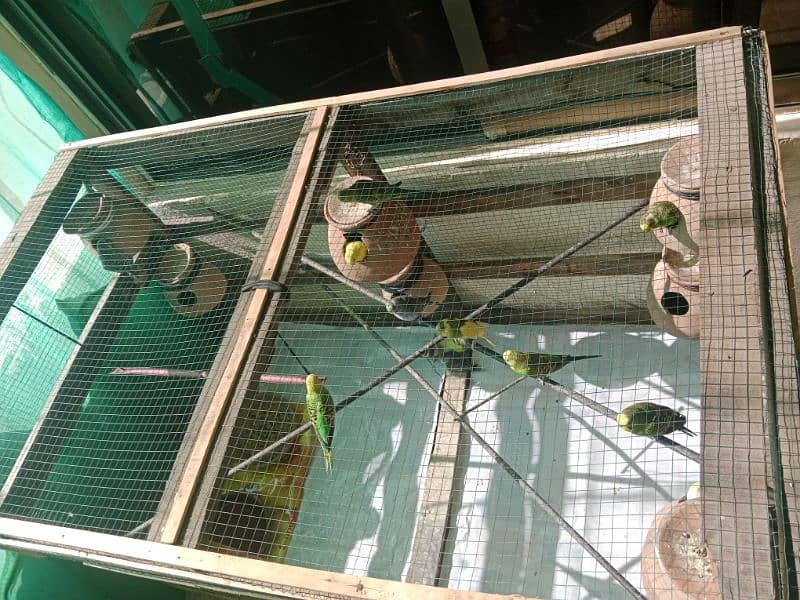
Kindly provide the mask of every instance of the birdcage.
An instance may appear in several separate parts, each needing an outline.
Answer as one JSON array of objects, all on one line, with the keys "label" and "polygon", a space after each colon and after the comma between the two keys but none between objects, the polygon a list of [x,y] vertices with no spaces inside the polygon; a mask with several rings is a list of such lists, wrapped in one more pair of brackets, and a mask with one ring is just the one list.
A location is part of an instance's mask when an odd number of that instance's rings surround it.
[{"label": "birdcage", "polygon": [[510,595],[543,598],[787,598],[796,591],[800,414],[766,45],[760,33],[732,27],[485,74],[257,110],[69,144],[61,152],[0,253],[4,410],[0,546],[63,556],[189,586],[267,598],[486,598]]}]

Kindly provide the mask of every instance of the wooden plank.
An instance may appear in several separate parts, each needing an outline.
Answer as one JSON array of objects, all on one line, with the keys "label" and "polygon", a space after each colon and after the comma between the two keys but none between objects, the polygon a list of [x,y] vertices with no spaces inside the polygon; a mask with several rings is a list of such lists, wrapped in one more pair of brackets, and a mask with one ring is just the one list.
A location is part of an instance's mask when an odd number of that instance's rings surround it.
[{"label": "wooden plank", "polygon": [[60,152],[40,183],[14,226],[5,239],[0,249],[0,279],[2,286],[0,293],[0,323],[4,320],[8,312],[27,282],[61,226],[63,220],[80,188],[81,183],[78,159],[85,155],[85,151],[71,149]]},{"label": "wooden plank", "polygon": [[[235,391],[223,424],[217,438],[185,529],[181,544],[190,547],[197,547],[202,534],[210,502],[224,475],[222,471],[228,451],[228,446],[235,433],[242,434],[237,429],[238,418],[243,406],[259,386],[259,375],[269,363],[274,349],[275,335],[278,325],[278,316],[286,313],[286,303],[271,303],[256,336],[247,362]],[[296,271],[299,260],[298,248],[301,240],[306,241],[309,227],[308,216],[326,194],[335,171],[338,148],[334,138],[334,134],[339,108],[334,108],[329,115],[326,128],[320,142],[314,170],[309,181],[299,217],[297,229],[299,233],[292,236],[278,280],[285,283],[289,281],[290,273]],[[290,283],[294,288],[294,278]]]},{"label": "wooden plank", "polygon": [[[544,273],[542,277],[585,276],[606,276],[652,274],[654,267],[661,258],[660,252],[640,252],[638,253],[603,255],[604,256],[582,255],[571,257]],[[541,267],[553,257],[500,260],[452,262],[440,264],[450,279],[480,279],[521,278]]]},{"label": "wooden plank", "polygon": [[[259,289],[245,295],[239,302],[226,334],[227,346],[218,354],[198,403],[197,418],[193,418],[173,470],[170,483],[160,503],[149,538],[172,544],[177,540],[213,441],[253,343],[253,337],[263,317],[272,294],[268,290]],[[304,190],[316,153],[328,113],[327,106],[313,111],[305,128],[305,139],[300,148],[295,170],[290,170],[291,183],[277,224],[270,223],[265,231],[265,239],[271,239],[266,254],[255,258],[251,271],[251,279],[273,279],[281,267],[301,209]]]},{"label": "wooden plank", "polygon": [[173,124],[131,132],[120,133],[69,144],[68,148],[109,146],[134,139],[150,139],[175,133],[277,115],[299,112],[324,106],[353,104],[387,100],[467,87],[529,76],[626,58],[709,44],[722,40],[741,38],[741,28],[737,27],[724,28],[606,49],[595,52],[483,73],[395,87],[387,89],[298,102],[240,112],[232,115],[217,116],[184,123]]},{"label": "wooden plank", "polygon": [[130,277],[117,275],[108,286],[99,300],[79,339],[80,345],[75,347],[32,430],[0,492],[0,508],[2,512],[24,515],[34,507],[35,501],[46,484],[51,468],[58,458],[60,451],[71,432],[87,394],[104,361],[108,349],[112,344],[138,292],[139,288]]},{"label": "wooden plank", "polygon": [[[32,522],[0,517],[0,546],[30,553],[54,555],[92,565],[117,568],[123,572],[177,584],[197,586],[217,591],[225,591],[272,600],[276,597],[305,599],[311,597],[351,600],[403,600],[410,598],[421,600],[509,600],[507,595],[463,591],[404,583],[368,577],[361,577],[209,552],[193,549]],[[523,596],[514,595],[514,599],[525,600]]]},{"label": "wooden plank", "polygon": [[[406,578],[407,582],[434,586],[439,581],[454,492],[463,487],[463,470],[456,468],[463,463],[464,453],[469,453],[469,436],[463,431],[459,422],[455,420],[437,403],[437,421],[432,450],[426,468],[422,485],[422,500],[418,514]],[[464,412],[470,384],[470,373],[457,373],[448,370],[445,376],[442,397],[460,413]]]},{"label": "wooden plank", "polygon": [[757,252],[755,245],[751,172],[742,44],[741,40],[726,40],[697,48],[698,111],[703,179],[701,195],[701,284],[703,325],[701,329],[702,435],[703,526],[710,554],[717,562],[723,598],[742,600],[773,597],[774,590],[771,560],[767,483],[771,471],[764,426],[764,403],[765,399],[764,368],[760,347],[761,317]]},{"label": "wooden plank", "polygon": [[617,99],[585,103],[555,109],[533,111],[529,114],[515,114],[511,116],[491,116],[481,122],[485,134],[489,139],[561,127],[568,125],[572,127],[608,122],[656,117],[665,118],[680,118],[692,113],[696,107],[696,93],[692,92],[672,92],[621,98]]},{"label": "wooden plank", "polygon": [[[800,165],[784,163],[780,160],[777,122],[772,116],[775,112],[775,100],[766,37],[763,31],[760,35],[764,51],[763,55],[767,102],[761,109],[765,125],[765,170],[767,213],[767,244],[772,324],[774,347],[774,376],[779,447],[791,542],[795,560],[794,568],[795,578],[800,564],[796,563],[800,545],[800,409],[798,379],[797,349],[800,345],[800,325],[798,321],[797,300],[794,290],[797,280],[794,268],[798,263],[792,249],[798,250],[799,239],[793,245],[791,236],[797,234],[796,224],[797,210],[792,214],[788,212],[788,197],[784,182],[784,165],[797,171]],[[783,581],[784,589],[799,582]],[[781,577],[788,578],[790,574],[784,573]]]}]

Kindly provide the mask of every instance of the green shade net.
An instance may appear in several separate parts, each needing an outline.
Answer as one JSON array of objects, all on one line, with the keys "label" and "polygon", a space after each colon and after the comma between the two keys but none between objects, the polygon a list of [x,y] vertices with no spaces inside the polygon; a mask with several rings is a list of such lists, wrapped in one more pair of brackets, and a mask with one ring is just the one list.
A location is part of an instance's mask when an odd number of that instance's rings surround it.
[{"label": "green shade net", "polygon": [[[59,233],[0,327],[0,387],[3,391],[3,410],[0,414],[0,478],[5,479],[74,347],[75,343],[111,276],[75,239]],[[82,139],[82,134],[52,99],[0,52],[0,240],[5,238],[52,161],[61,143]],[[185,597],[183,592],[162,584],[90,568],[77,563],[49,557],[31,557],[0,550],[0,600],[62,599],[130,599],[146,597],[156,600]],[[123,412],[126,399],[114,396],[114,390],[98,381],[94,402],[115,404]],[[150,450],[158,450],[179,443],[166,432],[154,431]],[[129,456],[119,468],[135,468],[135,449],[123,443],[116,450]],[[140,311],[153,307],[145,293],[137,302]],[[143,506],[150,506],[155,500],[151,490],[140,498]],[[69,475],[55,467],[53,476],[57,484]],[[103,498],[92,498],[88,513],[96,512]],[[147,428],[147,419],[139,419],[137,427]],[[91,490],[80,490],[80,494],[91,494]],[[97,465],[86,464],[87,470]]]}]

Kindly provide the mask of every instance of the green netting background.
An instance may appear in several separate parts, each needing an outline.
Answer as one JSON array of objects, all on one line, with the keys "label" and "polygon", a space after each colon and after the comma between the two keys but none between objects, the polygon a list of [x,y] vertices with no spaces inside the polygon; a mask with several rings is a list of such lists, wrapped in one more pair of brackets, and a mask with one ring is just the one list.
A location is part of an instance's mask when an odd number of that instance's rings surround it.
[{"label": "green netting background", "polygon": [[[1,383],[36,374],[36,379],[17,389],[25,389],[25,395],[4,401],[5,410],[0,416],[0,477],[5,478],[63,367],[109,276],[89,253],[62,234],[56,240],[47,265],[39,265],[48,278],[33,276],[0,329],[0,389],[10,389]],[[4,55],[0,52],[0,240],[5,238],[63,142],[82,139],[81,133],[54,102]],[[125,600],[146,597],[156,600],[184,597],[184,592],[162,584],[86,567],[80,564],[54,558],[26,556],[0,550],[0,600],[25,600],[45,598],[100,600],[110,598]],[[139,335],[135,314],[145,309],[148,314],[148,327],[166,324],[175,315],[157,295],[142,293],[121,335]],[[180,441],[171,439],[169,432],[160,432],[158,443],[148,440],[148,447],[117,447],[112,440],[95,440],[109,446],[109,451],[127,459],[114,468],[135,468],[140,455],[145,449],[151,462],[155,453]],[[110,385],[99,382],[86,409],[90,413],[96,406],[108,411],[126,402]],[[97,511],[108,500],[88,489],[73,489],[84,507],[89,499]],[[152,493],[131,490],[145,508],[158,500]],[[85,460],[80,467],[103,475],[102,466]],[[58,463],[53,473],[56,478],[68,478],[71,472]],[[120,426],[147,428],[146,420],[138,419]],[[193,358],[201,369],[212,358],[199,354]],[[75,435],[92,436],[79,422]],[[198,329],[196,336],[209,336],[208,331]],[[181,382],[175,385],[197,384]]]}]

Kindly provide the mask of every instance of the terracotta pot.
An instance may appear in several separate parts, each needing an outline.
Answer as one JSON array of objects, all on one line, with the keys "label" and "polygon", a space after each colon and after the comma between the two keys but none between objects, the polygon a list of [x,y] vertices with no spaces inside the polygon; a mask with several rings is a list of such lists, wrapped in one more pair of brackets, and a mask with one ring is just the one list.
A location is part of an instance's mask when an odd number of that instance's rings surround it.
[{"label": "terracotta pot", "polygon": [[[425,257],[415,262],[413,270],[407,279],[392,286],[383,286],[383,298],[394,301],[398,315],[407,315],[401,319],[410,321],[433,314],[445,299],[449,289],[449,282],[445,273],[438,263],[433,258]],[[428,302],[424,305],[420,305],[420,298],[427,298]],[[414,314],[417,314],[416,318],[412,318]]]},{"label": "terracotta pot", "polygon": [[683,256],[679,253],[664,247],[662,257],[670,280],[681,286],[697,288],[700,286],[700,265],[699,261],[689,266],[685,266]]},{"label": "terracotta pot", "polygon": [[[328,231],[329,250],[336,265],[342,274],[352,280],[362,282],[380,282],[391,283],[404,279],[413,266],[419,250],[422,237],[420,229],[412,213],[402,201],[386,201],[375,212],[369,204],[340,202],[335,193],[331,193],[326,200],[324,211],[325,217],[329,224]],[[344,247],[347,242],[358,238],[366,245],[368,254],[364,262],[348,265],[344,258]],[[347,187],[356,181],[370,178],[360,177],[351,177],[335,188],[334,192]]]},{"label": "terracotta pot", "polygon": [[702,179],[702,173],[699,146],[699,139],[697,135],[685,137],[668,149],[661,161],[661,178],[669,190],[675,194],[691,199],[699,199]]},{"label": "terracotta pot", "polygon": [[77,234],[83,239],[93,242],[96,249],[99,239],[108,249],[107,254],[115,254],[135,261],[153,238],[154,234],[162,228],[160,220],[149,210],[134,198],[121,195],[114,195],[98,192],[90,192],[81,197],[73,206],[64,219],[63,228],[66,234]]},{"label": "terracotta pot", "polygon": [[698,339],[700,334],[701,319],[700,296],[699,288],[691,286],[682,286],[670,279],[663,260],[658,262],[654,270],[647,296],[647,306],[654,322],[668,333],[677,337],[692,339]]},{"label": "terracotta pot", "polygon": [[668,189],[662,179],[659,179],[653,188],[650,199],[650,204],[662,201],[670,201],[679,209],[683,216],[679,224],[671,230],[664,228],[659,228],[652,231],[653,234],[664,247],[676,253],[672,259],[671,264],[682,267],[689,267],[697,263],[699,259],[699,247],[696,240],[699,230],[699,200],[693,200],[677,195]]},{"label": "terracotta pot", "polygon": [[658,512],[648,533],[642,551],[642,576],[643,586],[650,600],[717,600],[722,597],[715,563],[707,554],[707,548],[703,541],[701,526],[701,504],[699,500],[688,500],[684,498],[668,504]]},{"label": "terracotta pot", "polygon": [[200,258],[188,244],[179,243],[168,249],[162,256],[158,266],[156,279],[162,287],[165,298],[178,313],[188,317],[200,317],[218,306],[226,293],[228,282],[221,270],[214,264]]}]

